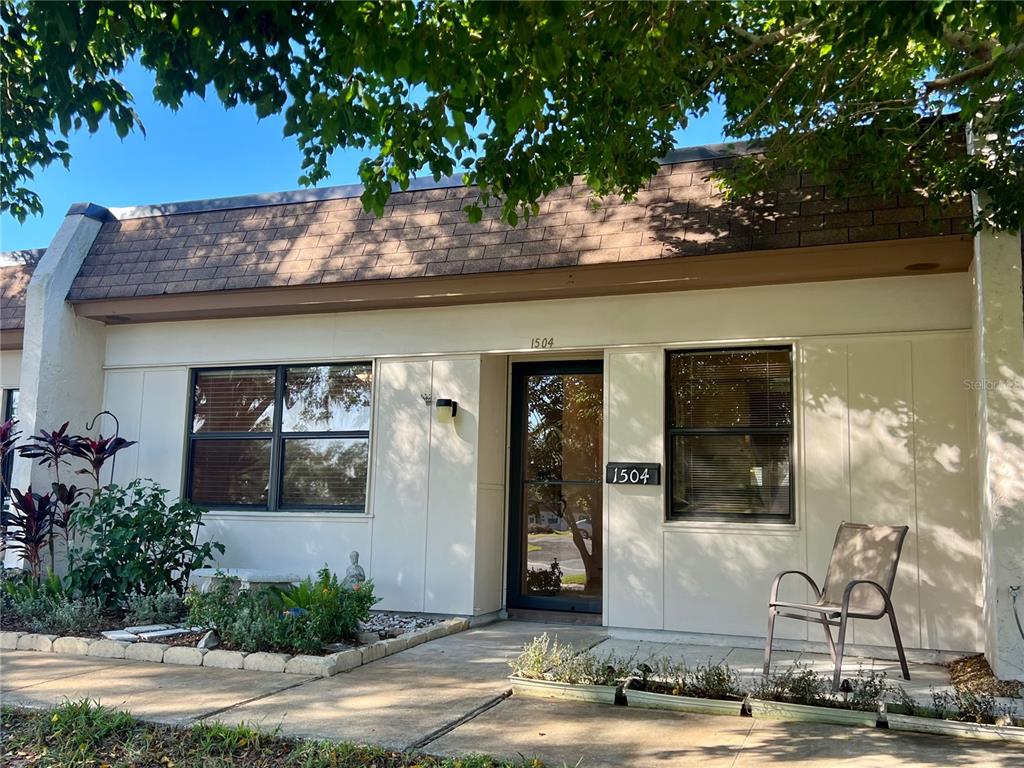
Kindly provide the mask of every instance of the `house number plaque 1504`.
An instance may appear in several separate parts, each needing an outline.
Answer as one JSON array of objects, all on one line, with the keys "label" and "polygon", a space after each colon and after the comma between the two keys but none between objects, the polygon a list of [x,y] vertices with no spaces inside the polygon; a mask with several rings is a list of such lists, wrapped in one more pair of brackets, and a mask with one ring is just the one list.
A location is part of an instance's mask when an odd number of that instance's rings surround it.
[{"label": "house number plaque 1504", "polygon": [[610,462],[606,465],[606,482],[610,484],[653,485],[660,485],[661,464],[656,463],[644,463]]}]

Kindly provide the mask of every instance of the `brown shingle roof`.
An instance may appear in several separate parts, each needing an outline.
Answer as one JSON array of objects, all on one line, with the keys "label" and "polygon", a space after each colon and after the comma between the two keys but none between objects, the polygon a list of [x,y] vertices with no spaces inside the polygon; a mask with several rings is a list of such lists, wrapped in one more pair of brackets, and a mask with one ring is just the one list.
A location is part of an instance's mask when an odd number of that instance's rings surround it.
[{"label": "brown shingle roof", "polygon": [[0,255],[0,330],[7,331],[22,330],[25,324],[25,297],[28,284],[36,264],[45,252],[45,249],[34,249],[8,252]]},{"label": "brown shingle roof", "polygon": [[456,186],[394,193],[382,218],[364,212],[357,196],[123,219],[104,223],[68,295],[71,301],[307,284],[323,284],[664,259],[673,257],[942,235],[967,231],[967,206],[937,211],[918,198],[837,197],[815,180],[793,176],[788,186],[754,201],[726,202],[709,179],[709,173],[728,159],[667,163],[631,203],[606,198],[600,205],[582,181],[554,192],[540,204],[540,213],[515,229],[499,222],[497,208],[486,209],[483,222],[468,224],[463,206],[478,194],[474,188]]}]

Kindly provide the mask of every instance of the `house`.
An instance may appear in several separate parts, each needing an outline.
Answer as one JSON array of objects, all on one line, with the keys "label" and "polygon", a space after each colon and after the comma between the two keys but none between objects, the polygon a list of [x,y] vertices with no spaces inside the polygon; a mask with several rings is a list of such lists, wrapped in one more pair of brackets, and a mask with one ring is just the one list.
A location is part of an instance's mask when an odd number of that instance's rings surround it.
[{"label": "house", "polygon": [[[985,651],[999,675],[1024,678],[1024,640],[1016,631],[1011,589],[1024,581],[1024,331],[1019,235],[971,230],[969,204],[940,210],[917,198],[840,197],[814,179],[798,176],[755,202],[726,202],[708,176],[738,149],[707,147],[675,152],[634,201],[607,200],[597,208],[581,182],[549,195],[537,215],[515,229],[500,224],[493,207],[474,225],[461,209],[476,191],[453,181],[419,184],[393,195],[380,219],[361,210],[357,186],[119,209],[73,205],[27,283],[23,340],[5,309],[3,387],[20,387],[19,414],[25,430],[86,421],[103,408],[117,414],[120,434],[140,442],[117,459],[117,480],[146,476],[208,508],[204,534],[227,544],[224,565],[311,572],[325,563],[342,572],[357,550],[386,608],[487,617],[503,612],[546,610],[592,616],[618,633],[763,639],[768,588],[776,572],[795,567],[822,578],[837,526],[844,520],[910,525],[894,596],[905,644],[923,650]],[[852,629],[856,646],[890,645],[883,622],[865,622]],[[819,643],[813,628],[789,622],[778,629],[782,644]],[[36,470],[19,458],[14,483],[26,486]]]}]

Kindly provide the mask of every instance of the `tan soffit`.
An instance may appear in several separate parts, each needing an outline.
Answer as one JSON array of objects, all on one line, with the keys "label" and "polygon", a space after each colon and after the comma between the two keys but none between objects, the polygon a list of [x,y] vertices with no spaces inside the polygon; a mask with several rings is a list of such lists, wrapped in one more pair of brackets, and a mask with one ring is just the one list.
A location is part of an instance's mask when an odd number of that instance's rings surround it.
[{"label": "tan soffit", "polygon": [[305,285],[75,301],[74,306],[80,316],[108,323],[123,323],[281,315],[536,300],[708,289],[897,276],[966,272],[972,257],[972,240],[966,234],[906,240],[808,247],[722,255],[681,257],[661,260],[429,278],[371,280],[329,285]]}]

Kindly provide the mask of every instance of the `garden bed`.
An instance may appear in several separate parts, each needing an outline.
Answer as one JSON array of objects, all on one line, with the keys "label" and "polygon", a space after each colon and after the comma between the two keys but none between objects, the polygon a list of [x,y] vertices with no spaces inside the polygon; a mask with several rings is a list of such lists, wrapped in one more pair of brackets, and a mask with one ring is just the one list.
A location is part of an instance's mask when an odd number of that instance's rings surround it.
[{"label": "garden bed", "polygon": [[748,701],[749,711],[753,718],[779,720],[790,722],[810,722],[863,727],[874,727],[878,726],[879,714],[875,712],[838,707],[809,705],[750,698]]},{"label": "garden bed", "polygon": [[925,717],[889,713],[885,715],[885,726],[892,730],[962,737],[994,741],[1005,741],[1024,743],[1024,727],[1017,726],[961,722],[931,717]]},{"label": "garden bed", "polygon": [[509,678],[511,682],[513,695],[521,695],[542,698],[563,699],[583,701],[592,703],[615,704],[617,697],[621,690],[621,686],[564,683],[559,681],[527,679],[513,676]]},{"label": "garden bed", "polygon": [[904,689],[881,674],[861,672],[845,681],[840,695],[831,692],[831,677],[797,665],[778,675],[764,677],[752,685],[744,685],[727,664],[710,664],[691,668],[663,657],[634,666],[634,659],[602,658],[591,649],[578,650],[558,643],[544,634],[526,644],[519,656],[509,662],[513,694],[611,704],[624,703],[633,707],[703,714],[745,716],[791,722],[809,722],[856,727],[887,727],[895,730],[1024,743],[1024,721],[1017,717],[1013,706],[996,700],[992,695],[971,690],[932,691],[933,707],[921,707]]},{"label": "garden bed", "polygon": [[428,627],[390,639],[322,655],[258,652],[250,653],[220,648],[210,650],[161,642],[132,642],[82,637],[59,637],[54,635],[8,631],[0,632],[0,649],[124,659],[161,663],[329,677],[429,641],[468,629],[469,619],[455,618],[441,621]]},{"label": "garden bed", "polygon": [[644,682],[633,677],[627,683],[624,690],[627,705],[632,707],[703,714],[728,715],[740,715],[743,707],[743,699],[738,697],[724,699],[704,698],[676,694],[670,685],[653,681]]}]

